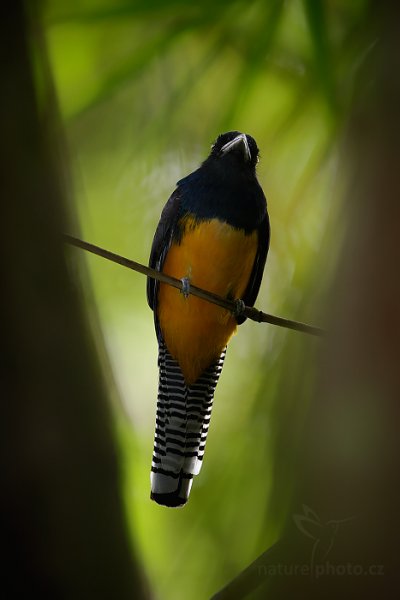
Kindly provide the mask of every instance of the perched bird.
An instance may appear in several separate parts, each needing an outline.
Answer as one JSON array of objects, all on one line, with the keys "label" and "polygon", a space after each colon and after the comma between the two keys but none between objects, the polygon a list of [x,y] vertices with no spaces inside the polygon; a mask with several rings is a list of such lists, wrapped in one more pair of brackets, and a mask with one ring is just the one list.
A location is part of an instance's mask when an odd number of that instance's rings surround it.
[{"label": "perched bird", "polygon": [[245,320],[244,315],[237,315],[188,293],[192,284],[232,300],[240,299],[248,306],[253,306],[259,290],[269,246],[270,230],[265,196],[256,176],[258,149],[255,141],[251,136],[234,131],[220,135],[212,146],[211,153],[198,169],[177,183],[177,187],[164,207],[154,238],[149,263],[151,267],[184,281],[184,292],[150,278],[146,281],[148,302],[154,313],[155,325],[159,346],[159,384],[155,438],[151,474],[151,498],[159,504],[167,506],[179,506],[188,502],[193,476],[199,473],[202,463],[215,389],[223,364],[227,343],[239,324]]}]

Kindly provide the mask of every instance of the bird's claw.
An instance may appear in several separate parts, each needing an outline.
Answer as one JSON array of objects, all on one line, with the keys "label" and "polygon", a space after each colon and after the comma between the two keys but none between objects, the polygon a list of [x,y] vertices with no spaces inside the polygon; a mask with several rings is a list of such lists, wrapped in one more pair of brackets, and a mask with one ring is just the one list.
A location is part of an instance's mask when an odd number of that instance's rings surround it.
[{"label": "bird's claw", "polygon": [[186,299],[190,294],[190,279],[187,277],[185,277],[181,279],[182,286],[180,291]]},{"label": "bird's claw", "polygon": [[234,302],[234,309],[233,313],[235,317],[239,317],[240,316],[244,313],[246,306],[243,300],[241,299],[236,299]]}]

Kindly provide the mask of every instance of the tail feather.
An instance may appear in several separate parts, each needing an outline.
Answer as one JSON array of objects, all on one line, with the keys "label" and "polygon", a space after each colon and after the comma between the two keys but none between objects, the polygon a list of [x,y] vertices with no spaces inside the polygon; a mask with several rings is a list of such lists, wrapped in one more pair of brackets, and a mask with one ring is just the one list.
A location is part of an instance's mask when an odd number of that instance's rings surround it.
[{"label": "tail feather", "polygon": [[178,363],[169,353],[164,342],[160,340],[159,357],[159,365],[160,373],[155,438],[151,474],[151,498],[160,504],[168,506],[179,506],[185,504],[189,497],[193,476],[200,473],[211,414],[214,392],[222,367],[225,356],[225,349],[217,362],[208,368],[194,384],[187,386]]}]

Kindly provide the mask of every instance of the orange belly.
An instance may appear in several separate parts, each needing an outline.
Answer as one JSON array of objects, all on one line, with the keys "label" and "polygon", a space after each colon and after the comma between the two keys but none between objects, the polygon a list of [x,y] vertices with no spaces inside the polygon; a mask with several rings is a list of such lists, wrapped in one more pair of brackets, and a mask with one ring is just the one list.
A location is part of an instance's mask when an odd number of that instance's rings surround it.
[{"label": "orange belly", "polygon": [[[247,235],[241,230],[234,229],[228,224],[215,219],[194,224],[193,218],[185,218],[182,222],[185,228],[180,244],[172,244],[164,263],[163,272],[177,278],[188,277],[192,284],[225,297],[241,298],[247,286],[254,262],[258,243],[257,232]],[[185,298],[180,291],[166,284],[160,284],[158,300],[158,317],[165,343],[170,353],[178,362],[186,381],[190,385],[219,357],[236,328],[236,321],[230,312],[206,301],[192,296]]]}]

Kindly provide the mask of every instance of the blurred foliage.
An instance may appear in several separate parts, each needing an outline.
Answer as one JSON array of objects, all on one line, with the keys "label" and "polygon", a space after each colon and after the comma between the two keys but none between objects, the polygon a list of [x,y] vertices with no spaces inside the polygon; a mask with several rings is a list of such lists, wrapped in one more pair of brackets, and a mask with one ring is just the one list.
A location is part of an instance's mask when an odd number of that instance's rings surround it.
[{"label": "blurred foliage", "polygon": [[[326,283],[334,266],[343,231],[341,199],[346,177],[346,157],[340,156],[340,140],[353,96],[358,71],[374,42],[363,27],[367,4],[364,0],[218,1],[189,2],[181,0],[46,0],[42,16],[60,110],[65,126],[81,231],[84,239],[146,263],[161,208],[174,188],[175,182],[203,161],[214,138],[223,130],[236,129],[253,134],[261,150],[259,179],[267,195],[272,226],[272,243],[265,276],[257,305],[268,312],[321,324]],[[232,341],[217,392],[203,472],[195,481],[190,503],[182,510],[165,510],[149,501],[149,478],[157,388],[157,348],[151,313],[146,305],[144,277],[94,257],[87,257],[102,325],[122,403],[115,411],[124,461],[126,510],[157,597],[173,600],[208,597],[279,537],[294,478],[296,449],[307,405],[307,389],[313,382],[319,342],[304,335],[247,322]]]}]

